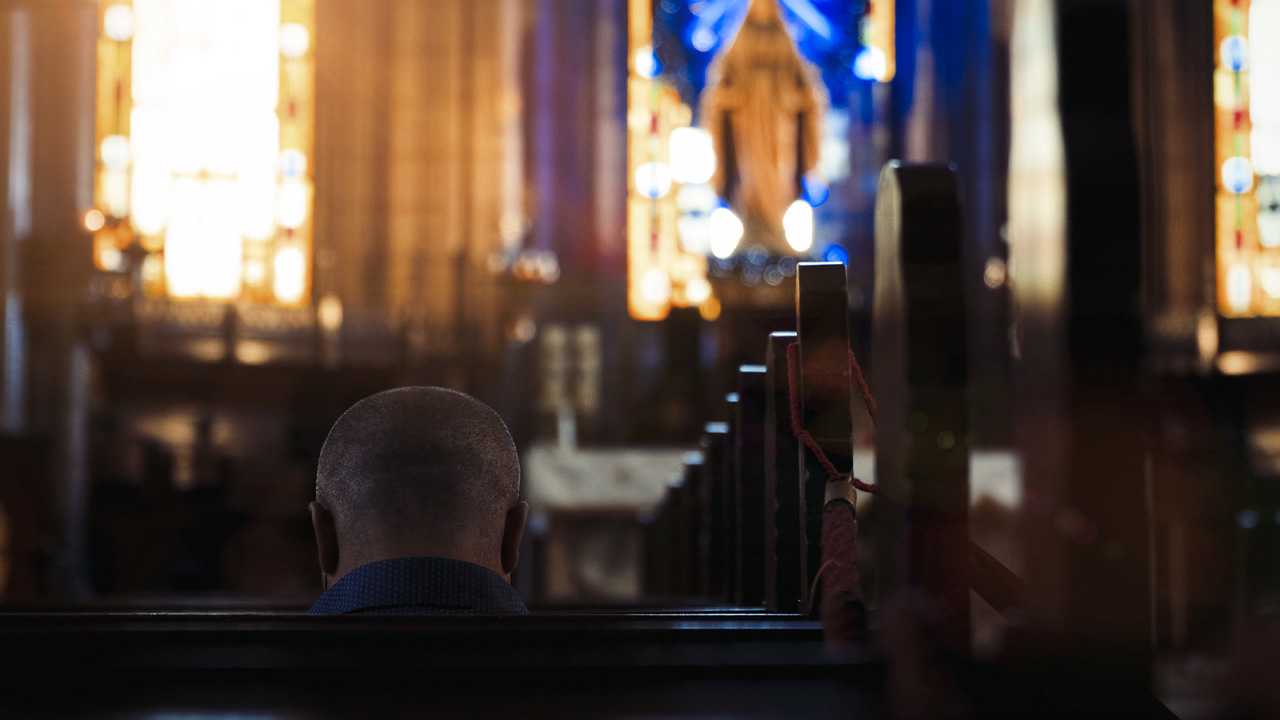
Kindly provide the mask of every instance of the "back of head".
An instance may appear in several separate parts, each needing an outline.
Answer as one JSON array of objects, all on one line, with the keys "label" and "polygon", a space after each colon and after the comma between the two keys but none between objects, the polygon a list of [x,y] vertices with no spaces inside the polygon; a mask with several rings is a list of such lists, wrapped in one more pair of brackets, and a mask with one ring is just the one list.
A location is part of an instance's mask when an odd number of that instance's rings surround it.
[{"label": "back of head", "polygon": [[406,387],[377,393],[354,404],[333,425],[320,454],[316,489],[317,499],[332,515],[344,564],[431,553],[488,565],[490,551],[495,557],[502,540],[507,512],[518,502],[520,479],[519,456],[508,430],[496,412],[471,396],[439,387]]}]

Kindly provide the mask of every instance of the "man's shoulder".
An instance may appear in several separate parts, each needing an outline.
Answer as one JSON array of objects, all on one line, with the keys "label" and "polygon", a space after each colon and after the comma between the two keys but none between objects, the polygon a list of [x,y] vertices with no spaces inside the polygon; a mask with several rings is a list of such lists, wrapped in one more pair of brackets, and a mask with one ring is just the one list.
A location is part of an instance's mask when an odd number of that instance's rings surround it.
[{"label": "man's shoulder", "polygon": [[418,556],[381,560],[366,564],[347,573],[323,593],[310,610],[310,614],[473,615],[527,615],[527,607],[517,591],[502,577],[487,568],[472,563],[448,558]]}]

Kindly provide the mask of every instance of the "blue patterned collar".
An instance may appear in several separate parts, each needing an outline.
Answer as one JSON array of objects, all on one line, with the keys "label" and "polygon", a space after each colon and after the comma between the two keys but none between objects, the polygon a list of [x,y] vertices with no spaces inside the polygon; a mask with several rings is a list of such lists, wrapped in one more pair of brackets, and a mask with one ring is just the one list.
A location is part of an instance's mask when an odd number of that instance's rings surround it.
[{"label": "blue patterned collar", "polygon": [[349,572],[320,596],[310,609],[308,614],[433,615],[523,615],[529,612],[519,593],[505,579],[488,569],[471,563],[439,557],[407,557],[369,563]]}]

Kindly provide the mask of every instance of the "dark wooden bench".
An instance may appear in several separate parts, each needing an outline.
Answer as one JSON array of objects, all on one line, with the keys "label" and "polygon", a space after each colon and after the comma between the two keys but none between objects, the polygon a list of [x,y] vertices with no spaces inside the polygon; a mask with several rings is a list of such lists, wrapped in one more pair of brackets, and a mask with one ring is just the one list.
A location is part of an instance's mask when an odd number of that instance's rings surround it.
[{"label": "dark wooden bench", "polygon": [[[792,411],[833,466],[842,471],[852,467],[855,393],[844,266],[811,262],[798,268],[796,331],[760,337],[761,364],[741,366],[730,383],[735,389],[646,523],[645,594],[663,601],[662,609],[546,612],[523,618],[320,618],[278,613],[0,613],[1,709],[59,715],[90,707],[93,713],[184,711],[349,715],[427,709],[484,714],[881,716],[888,713],[894,665],[879,658],[873,617],[868,642],[844,644],[833,655],[811,610],[814,580],[832,559],[857,562],[851,546],[822,547],[833,479],[814,451],[797,440]],[[890,519],[877,530],[879,599],[894,591],[914,591],[945,609],[931,666],[912,669],[910,654],[896,661],[904,674],[926,669],[943,680],[947,697],[976,715],[1022,713],[1068,716],[1099,711],[1165,718],[1162,708],[1089,648],[1046,656],[1014,654],[998,663],[978,663],[967,657],[968,593],[973,588],[1001,611],[1019,607],[1022,590],[1017,577],[969,543],[963,306],[960,284],[958,202],[950,169],[892,166],[885,170],[877,213],[877,276],[874,383],[879,393],[876,502]],[[910,692],[934,691],[923,675],[904,686]],[[55,679],[58,693],[37,692],[39,679]]]}]

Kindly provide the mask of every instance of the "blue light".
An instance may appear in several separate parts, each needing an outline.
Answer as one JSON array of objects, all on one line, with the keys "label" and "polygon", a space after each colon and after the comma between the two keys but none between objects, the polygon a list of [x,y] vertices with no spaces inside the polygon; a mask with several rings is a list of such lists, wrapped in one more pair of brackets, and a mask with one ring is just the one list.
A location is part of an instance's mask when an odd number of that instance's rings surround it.
[{"label": "blue light", "polygon": [[847,250],[842,246],[838,244],[830,244],[824,251],[822,256],[824,261],[831,262],[839,262],[847,266],[849,263],[849,255]]},{"label": "blue light", "polygon": [[1231,192],[1237,194],[1244,194],[1253,189],[1254,171],[1252,165],[1246,157],[1234,156],[1226,160],[1223,164],[1221,172],[1224,187]]},{"label": "blue light", "polygon": [[697,26],[691,34],[690,42],[693,48],[701,52],[705,53],[714,49],[719,41],[719,39],[714,30],[706,26]]},{"label": "blue light", "polygon": [[1220,47],[1221,63],[1233,72],[1241,72],[1246,66],[1248,55],[1248,44],[1246,39],[1239,35],[1230,35],[1223,40]]},{"label": "blue light", "polygon": [[[695,105],[706,84],[709,65],[742,25],[753,0],[664,0],[653,4],[662,9],[655,13],[655,37],[669,37],[679,40],[662,47],[663,76],[675,79],[685,102]],[[855,93],[866,91],[865,81],[858,79],[852,71],[857,53],[861,46],[862,23],[868,4],[865,0],[776,0],[786,25],[804,57],[818,66],[833,107],[844,108]]]},{"label": "blue light", "polygon": [[817,177],[805,176],[802,180],[804,195],[804,199],[812,206],[816,208],[824,204],[830,198],[830,187],[823,181]]},{"label": "blue light", "polygon": [[636,72],[643,77],[651,79],[656,77],[662,73],[662,65],[652,47],[646,46],[637,50],[633,59]]},{"label": "blue light", "polygon": [[881,80],[887,73],[887,59],[883,50],[868,45],[860,50],[854,60],[853,71],[858,78],[865,80]]}]

